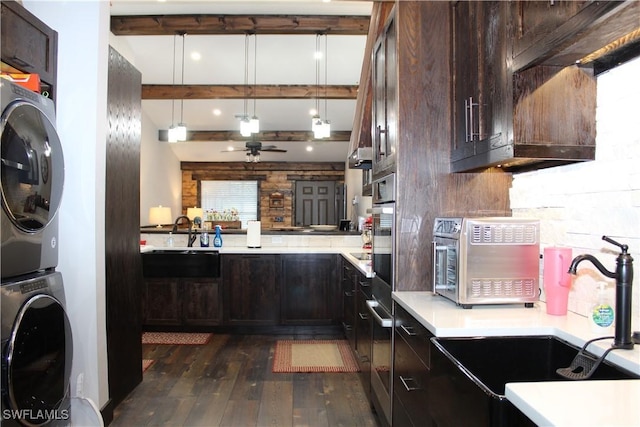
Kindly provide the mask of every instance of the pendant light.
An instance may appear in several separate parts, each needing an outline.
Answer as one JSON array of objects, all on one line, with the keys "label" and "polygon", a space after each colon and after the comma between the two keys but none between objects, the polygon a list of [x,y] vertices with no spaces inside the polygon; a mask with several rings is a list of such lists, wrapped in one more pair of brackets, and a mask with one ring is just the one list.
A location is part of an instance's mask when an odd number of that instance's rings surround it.
[{"label": "pendant light", "polygon": [[328,110],[327,106],[328,102],[328,93],[327,89],[328,87],[327,83],[328,79],[328,44],[327,42],[328,38],[327,34],[324,34],[325,40],[324,59],[325,69],[324,76],[325,80],[324,85],[325,96],[324,101],[324,113],[325,119],[322,125],[321,132],[321,137],[326,138],[330,137],[330,131],[331,127],[330,122],[328,119]]},{"label": "pendant light", "polygon": [[[187,129],[183,119],[184,107],[184,99],[182,98],[180,102],[180,121],[177,126],[174,124],[175,100],[172,100],[172,124],[168,131],[168,142],[173,143],[186,141],[187,137]],[[181,74],[181,85],[184,86],[185,49],[185,33],[181,33],[182,41],[182,51]],[[178,34],[174,34],[173,64],[172,77],[172,83],[175,87],[176,51],[176,38]]]},{"label": "pendant light", "polygon": [[320,45],[320,34],[316,34],[316,40],[314,56],[316,68],[315,75],[316,94],[315,99],[315,112],[312,118],[311,125],[311,129],[316,139],[322,138],[322,121],[319,114],[320,113],[319,98],[320,74],[320,62],[321,58]]},{"label": "pendant light", "polygon": [[[174,120],[175,116],[175,99],[172,99],[171,120],[171,125],[168,131],[168,143],[174,143],[178,142],[178,136],[177,131]],[[172,85],[176,86],[175,85],[175,75],[176,59],[175,61],[176,53],[176,39],[177,35],[174,34],[173,53],[173,57],[172,80]]]},{"label": "pendant light", "polygon": [[259,132],[259,120],[256,114],[256,93],[257,63],[256,65],[257,55],[257,36],[254,35],[254,70],[253,93],[253,116],[249,119],[248,109],[249,95],[248,97],[249,75],[249,39],[250,35],[248,32],[245,36],[245,44],[244,59],[245,63],[244,72],[244,110],[242,115],[240,118],[240,132],[243,137],[248,137]]},{"label": "pendant light", "polygon": [[251,133],[258,133],[260,129],[259,119],[256,114],[256,97],[257,75],[257,34],[254,34],[254,63],[253,96],[253,115],[250,121],[250,129]]},{"label": "pendant light", "polygon": [[[186,141],[187,137],[187,128],[183,118],[184,108],[184,98],[182,98],[180,102],[180,122],[176,128],[176,132],[177,140],[181,142]],[[184,86],[184,81],[185,59],[185,36],[186,32],[181,34],[182,40],[182,53],[181,76],[181,86]]]}]

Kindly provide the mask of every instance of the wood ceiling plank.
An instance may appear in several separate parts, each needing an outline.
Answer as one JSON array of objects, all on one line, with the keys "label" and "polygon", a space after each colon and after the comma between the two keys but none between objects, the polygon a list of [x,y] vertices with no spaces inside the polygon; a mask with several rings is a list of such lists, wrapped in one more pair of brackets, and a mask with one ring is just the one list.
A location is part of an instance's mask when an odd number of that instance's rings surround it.
[{"label": "wood ceiling plank", "polygon": [[314,85],[208,85],[165,85],[147,84],[142,86],[142,99],[243,99],[247,98],[258,99],[311,99],[315,98],[326,99],[357,99],[358,85],[332,85],[318,87]]},{"label": "wood ceiling plank", "polygon": [[326,34],[349,35],[367,35],[369,25],[369,16],[364,16],[302,15],[298,16],[284,15],[149,15],[145,16],[138,15],[134,16],[111,16],[111,32],[116,35],[172,35],[184,33],[206,35],[253,34]]}]

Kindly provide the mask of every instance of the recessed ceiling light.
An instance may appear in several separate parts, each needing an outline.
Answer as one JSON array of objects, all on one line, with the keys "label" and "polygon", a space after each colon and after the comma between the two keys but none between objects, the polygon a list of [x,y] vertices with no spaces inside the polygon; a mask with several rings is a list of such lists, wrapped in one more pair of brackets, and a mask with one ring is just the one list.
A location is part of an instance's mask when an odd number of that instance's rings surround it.
[{"label": "recessed ceiling light", "polygon": [[309,115],[312,116],[316,116],[318,113],[318,111],[314,108],[313,108],[309,110]]},{"label": "recessed ceiling light", "polygon": [[307,146],[306,149],[306,151],[310,152],[313,151],[313,146]]},{"label": "recessed ceiling light", "polygon": [[190,56],[192,60],[197,61],[199,61],[202,57],[200,53],[201,52],[193,51]]},{"label": "recessed ceiling light", "polygon": [[228,151],[234,151],[234,147],[232,146],[228,146]]},{"label": "recessed ceiling light", "polygon": [[212,110],[213,114],[213,115],[218,116],[222,115],[221,114],[221,110],[217,108],[216,108]]}]

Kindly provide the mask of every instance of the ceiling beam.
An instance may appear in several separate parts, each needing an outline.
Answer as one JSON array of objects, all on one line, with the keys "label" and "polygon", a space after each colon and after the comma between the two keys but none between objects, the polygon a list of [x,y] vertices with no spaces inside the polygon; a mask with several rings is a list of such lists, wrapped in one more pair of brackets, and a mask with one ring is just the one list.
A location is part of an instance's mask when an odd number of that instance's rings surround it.
[{"label": "ceiling beam", "polygon": [[[255,139],[264,142],[281,142],[294,141],[305,142],[317,140],[313,136],[313,132],[309,131],[261,131],[255,137]],[[243,142],[248,141],[251,139],[241,136],[240,131],[222,131],[196,130],[187,132],[187,141],[234,141]],[[321,139],[321,141],[350,141],[351,131],[332,131],[330,137]],[[158,137],[159,141],[168,141],[168,130],[159,130]]]},{"label": "ceiling beam", "polygon": [[111,32],[117,36],[122,35],[128,36],[139,35],[172,35],[185,33],[189,34],[210,35],[248,34],[327,34],[350,35],[364,35],[368,34],[369,16],[297,15],[212,15],[196,14],[194,15],[165,15],[111,16]]},{"label": "ceiling beam", "polygon": [[144,84],[142,88],[142,99],[244,99],[248,98],[257,99],[357,99],[358,85],[331,85],[325,86],[305,85],[205,85],[170,85]]}]

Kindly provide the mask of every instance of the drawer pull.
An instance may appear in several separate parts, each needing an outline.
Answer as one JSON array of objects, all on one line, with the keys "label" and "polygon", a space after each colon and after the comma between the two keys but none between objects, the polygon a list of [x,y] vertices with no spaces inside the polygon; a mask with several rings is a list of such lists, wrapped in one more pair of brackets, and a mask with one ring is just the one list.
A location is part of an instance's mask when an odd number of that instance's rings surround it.
[{"label": "drawer pull", "polygon": [[364,288],[369,287],[370,287],[370,282],[368,281],[359,281],[360,287]]},{"label": "drawer pull", "polygon": [[353,297],[353,292],[351,291],[345,291],[344,294],[344,296],[349,297]]},{"label": "drawer pull", "polygon": [[366,313],[358,313],[358,314],[360,318],[360,319],[364,320],[368,320],[370,318],[368,314]]},{"label": "drawer pull", "polygon": [[410,326],[401,325],[401,329],[409,336],[415,336],[418,334],[414,332],[414,328]]},{"label": "drawer pull", "polygon": [[399,376],[400,379],[403,385],[408,392],[419,390],[421,388],[416,385],[413,386],[409,385],[411,383],[416,384],[416,382],[413,378],[409,377],[410,378],[404,378],[403,376]]}]

